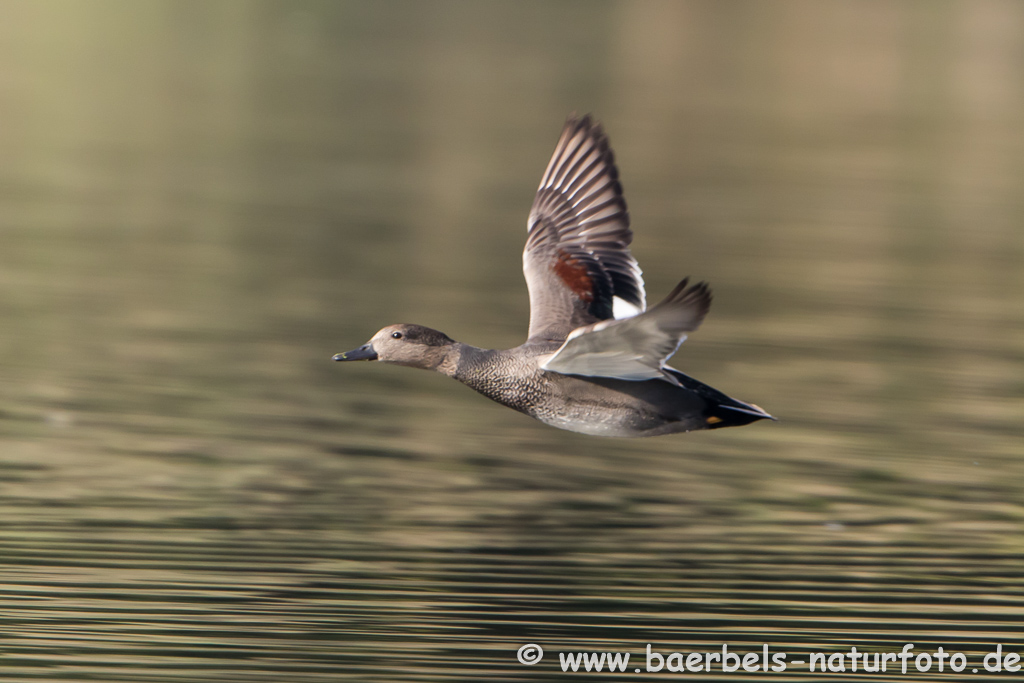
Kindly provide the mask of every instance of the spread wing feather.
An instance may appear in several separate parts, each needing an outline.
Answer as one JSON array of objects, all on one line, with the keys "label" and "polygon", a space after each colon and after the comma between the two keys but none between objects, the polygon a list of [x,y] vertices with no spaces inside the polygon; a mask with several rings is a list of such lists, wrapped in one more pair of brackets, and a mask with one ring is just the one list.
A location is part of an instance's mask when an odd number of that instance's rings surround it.
[{"label": "spread wing feather", "polygon": [[615,317],[616,310],[642,311],[645,307],[644,285],[640,268],[628,249],[632,239],[628,214],[612,152],[603,129],[588,116],[574,117],[568,119],[537,191],[528,222],[528,236],[523,258],[531,305],[529,341],[562,341],[576,328]]}]

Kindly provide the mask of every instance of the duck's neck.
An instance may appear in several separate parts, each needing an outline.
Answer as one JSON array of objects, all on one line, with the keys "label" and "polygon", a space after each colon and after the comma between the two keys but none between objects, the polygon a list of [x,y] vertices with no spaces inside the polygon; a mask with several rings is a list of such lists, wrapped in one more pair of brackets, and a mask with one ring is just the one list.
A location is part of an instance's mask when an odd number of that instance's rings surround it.
[{"label": "duck's neck", "polygon": [[486,363],[489,357],[496,353],[494,350],[484,349],[460,342],[456,342],[450,347],[445,359],[435,370],[468,384],[467,378],[473,374],[475,369],[479,368],[481,364]]},{"label": "duck's neck", "polygon": [[485,360],[488,355],[496,352],[453,341],[452,344],[434,350],[430,357],[423,359],[419,359],[408,365],[438,372],[463,381],[462,376],[466,370]]}]

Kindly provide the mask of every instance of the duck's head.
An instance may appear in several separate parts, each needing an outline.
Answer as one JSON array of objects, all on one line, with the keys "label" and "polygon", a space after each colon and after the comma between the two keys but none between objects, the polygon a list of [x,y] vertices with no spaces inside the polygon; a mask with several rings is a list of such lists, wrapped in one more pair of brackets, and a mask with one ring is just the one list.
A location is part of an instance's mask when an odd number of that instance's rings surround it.
[{"label": "duck's head", "polygon": [[341,361],[370,360],[432,370],[439,370],[442,363],[449,358],[449,354],[455,342],[443,333],[424,326],[409,324],[397,324],[380,329],[365,345],[351,351],[334,355],[332,360]]}]

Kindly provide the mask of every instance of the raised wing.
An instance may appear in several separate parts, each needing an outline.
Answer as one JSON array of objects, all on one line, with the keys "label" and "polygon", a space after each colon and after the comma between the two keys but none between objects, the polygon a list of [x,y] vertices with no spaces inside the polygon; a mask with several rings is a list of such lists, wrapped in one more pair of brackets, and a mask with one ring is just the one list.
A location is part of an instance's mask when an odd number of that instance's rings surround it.
[{"label": "raised wing", "polygon": [[697,329],[710,308],[711,295],[707,285],[702,282],[687,288],[688,280],[684,279],[662,302],[637,316],[621,320],[608,320],[589,325],[573,331],[559,350],[543,365],[542,369],[565,374],[605,377],[636,381],[652,379],[663,379],[677,385],[679,381],[665,369],[665,364],[689,333]]},{"label": "raised wing", "polygon": [[632,314],[645,309],[644,285],[639,267],[628,248],[632,240],[628,214],[612,152],[601,126],[586,117],[569,117],[539,187],[528,220],[529,232],[523,258],[531,306],[529,341],[562,341],[575,328],[613,318],[616,312]]}]

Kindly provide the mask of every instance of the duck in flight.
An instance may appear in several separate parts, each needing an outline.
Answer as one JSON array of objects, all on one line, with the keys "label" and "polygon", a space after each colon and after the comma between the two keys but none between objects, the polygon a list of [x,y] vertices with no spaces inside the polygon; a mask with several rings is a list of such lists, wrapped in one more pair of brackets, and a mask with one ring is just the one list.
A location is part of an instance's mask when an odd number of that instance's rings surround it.
[{"label": "duck in flight", "polygon": [[400,324],[384,327],[360,348],[333,356],[334,361],[368,360],[432,370],[448,375],[493,400],[558,428],[596,436],[637,437],[743,425],[762,419],[776,419],[755,405],[741,402],[666,365],[688,333],[696,331],[710,308],[711,294],[705,282],[689,285],[685,278],[660,303],[647,308],[641,270],[628,249],[633,237],[613,155],[603,128],[589,117],[569,117],[539,186],[530,214],[523,266],[529,292],[531,312],[527,342],[509,350],[488,350],[455,341],[440,332],[420,325]]}]

